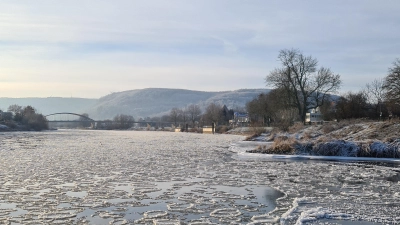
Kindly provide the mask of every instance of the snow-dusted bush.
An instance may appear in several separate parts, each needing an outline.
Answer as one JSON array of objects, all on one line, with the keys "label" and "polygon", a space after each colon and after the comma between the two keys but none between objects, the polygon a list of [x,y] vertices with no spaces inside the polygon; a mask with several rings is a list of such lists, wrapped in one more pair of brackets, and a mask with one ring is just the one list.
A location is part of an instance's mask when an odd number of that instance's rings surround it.
[{"label": "snow-dusted bush", "polygon": [[317,143],[313,148],[313,155],[330,156],[340,156],[353,157],[357,157],[357,154],[360,148],[358,145],[353,142],[348,142],[341,140],[337,140],[333,141],[324,143]]},{"label": "snow-dusted bush", "polygon": [[391,158],[400,158],[400,139],[398,139],[394,141],[390,143],[389,143],[388,147],[387,156]]},{"label": "snow-dusted bush", "polygon": [[371,157],[384,158],[400,158],[400,139],[397,139],[390,143],[385,143],[377,141],[378,142],[373,142],[370,146],[370,151]]},{"label": "snow-dusted bush", "polygon": [[313,146],[315,145],[311,142],[307,142],[309,143],[297,143],[295,146],[296,154],[305,155],[311,155],[313,151]]}]

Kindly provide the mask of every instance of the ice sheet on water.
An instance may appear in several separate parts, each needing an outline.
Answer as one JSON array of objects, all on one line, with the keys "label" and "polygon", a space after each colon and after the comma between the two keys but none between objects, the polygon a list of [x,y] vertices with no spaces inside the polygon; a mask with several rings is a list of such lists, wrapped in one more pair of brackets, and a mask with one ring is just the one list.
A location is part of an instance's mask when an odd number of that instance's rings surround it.
[{"label": "ice sheet on water", "polygon": [[[255,143],[240,142],[244,137],[229,135],[210,135],[152,132],[78,131],[56,131],[52,132],[7,134],[0,136],[1,149],[7,150],[0,152],[0,223],[11,220],[25,224],[34,223],[89,224],[262,224],[274,223],[293,224],[303,221],[349,221],[356,220],[389,223],[400,223],[397,213],[400,209],[399,184],[395,179],[399,172],[398,168],[384,165],[347,162],[341,162],[268,159],[245,155],[244,149],[253,148]],[[236,143],[230,150],[226,149],[232,143]],[[2,208],[2,203],[12,207]],[[18,215],[14,212],[24,212]]]}]

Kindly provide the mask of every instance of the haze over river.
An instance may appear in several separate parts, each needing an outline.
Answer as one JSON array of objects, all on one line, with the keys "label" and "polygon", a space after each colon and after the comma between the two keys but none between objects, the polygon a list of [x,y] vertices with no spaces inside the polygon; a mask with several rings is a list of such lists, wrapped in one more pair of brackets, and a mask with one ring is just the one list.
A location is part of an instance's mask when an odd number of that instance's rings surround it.
[{"label": "haze over river", "polygon": [[230,150],[230,146],[242,140],[243,136],[160,132],[59,130],[61,131],[0,133],[0,223],[9,224],[272,224],[400,224],[400,165],[319,161],[274,161],[258,158],[243,158]]}]

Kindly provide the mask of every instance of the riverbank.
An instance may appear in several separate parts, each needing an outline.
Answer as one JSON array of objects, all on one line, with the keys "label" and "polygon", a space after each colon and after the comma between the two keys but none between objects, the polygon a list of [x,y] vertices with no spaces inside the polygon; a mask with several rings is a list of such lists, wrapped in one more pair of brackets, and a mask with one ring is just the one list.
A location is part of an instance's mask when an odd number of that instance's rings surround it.
[{"label": "riverbank", "polygon": [[249,138],[250,141],[256,141],[260,142],[255,148],[246,151],[250,153],[291,155],[326,156],[359,157],[390,158],[400,158],[400,134],[399,136],[400,125],[399,121],[385,122],[351,121],[345,121],[339,123],[335,122],[324,124],[306,126],[301,124],[297,124],[291,127],[289,132],[281,132],[274,130],[263,133],[259,136]]}]

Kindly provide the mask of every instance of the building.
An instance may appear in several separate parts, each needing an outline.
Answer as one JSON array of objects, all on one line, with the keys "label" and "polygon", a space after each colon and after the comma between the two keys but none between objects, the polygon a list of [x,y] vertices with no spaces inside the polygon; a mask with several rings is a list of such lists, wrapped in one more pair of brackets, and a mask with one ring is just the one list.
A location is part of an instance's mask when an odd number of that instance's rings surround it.
[{"label": "building", "polygon": [[320,112],[318,106],[316,109],[312,109],[309,113],[306,113],[306,117],[305,120],[306,123],[314,123],[323,122],[323,116]]},{"label": "building", "polygon": [[233,121],[234,124],[239,125],[237,124],[249,123],[250,121],[248,113],[244,113],[234,112],[234,116]]}]

